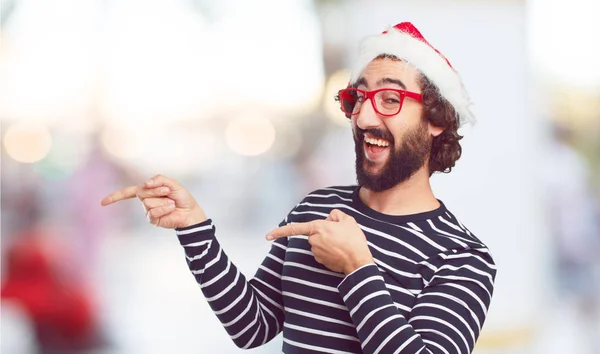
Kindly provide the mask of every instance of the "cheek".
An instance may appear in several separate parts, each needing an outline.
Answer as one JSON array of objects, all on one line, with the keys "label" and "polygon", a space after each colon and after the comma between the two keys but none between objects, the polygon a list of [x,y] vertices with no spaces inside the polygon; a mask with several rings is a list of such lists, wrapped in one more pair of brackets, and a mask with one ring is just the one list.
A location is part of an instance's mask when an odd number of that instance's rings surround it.
[{"label": "cheek", "polygon": [[401,145],[405,130],[406,132],[409,128],[406,121],[400,120],[389,121],[385,126],[385,127],[394,139],[394,145],[397,149]]},{"label": "cheek", "polygon": [[422,107],[419,105],[411,105],[413,104],[404,106],[398,116],[394,117],[394,119],[387,122],[386,127],[389,131],[394,137],[396,146],[400,145],[406,132],[416,130],[421,123],[422,125]]},{"label": "cheek", "polygon": [[406,104],[402,108],[400,115],[403,121],[407,123],[408,126],[416,127],[421,121],[423,114],[423,109],[422,105],[418,104]]}]

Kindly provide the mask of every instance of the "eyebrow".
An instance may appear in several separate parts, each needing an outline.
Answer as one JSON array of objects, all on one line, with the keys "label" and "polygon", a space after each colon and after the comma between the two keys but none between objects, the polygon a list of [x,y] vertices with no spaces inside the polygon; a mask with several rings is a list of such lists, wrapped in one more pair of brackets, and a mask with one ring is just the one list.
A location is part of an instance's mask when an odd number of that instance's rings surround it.
[{"label": "eyebrow", "polygon": [[379,86],[383,84],[394,84],[399,86],[403,88],[404,89],[406,89],[406,85],[401,81],[402,80],[389,78],[385,77],[387,78],[383,78],[377,82],[378,87]]},{"label": "eyebrow", "polygon": [[[386,77],[381,79],[375,84],[378,86],[380,86],[384,84],[392,84],[397,85],[401,87],[405,90],[406,90],[406,85],[400,80]],[[368,83],[364,77],[360,77],[353,86],[356,87],[363,85],[368,87]]]},{"label": "eyebrow", "polygon": [[354,84],[353,87],[355,88],[362,85],[364,86],[368,86],[366,79],[364,77],[360,77]]}]

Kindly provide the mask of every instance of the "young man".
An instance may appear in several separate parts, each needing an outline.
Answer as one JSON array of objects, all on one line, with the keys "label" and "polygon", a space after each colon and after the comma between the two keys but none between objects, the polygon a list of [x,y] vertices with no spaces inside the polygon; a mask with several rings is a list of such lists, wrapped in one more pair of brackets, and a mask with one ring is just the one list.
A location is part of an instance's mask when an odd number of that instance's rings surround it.
[{"label": "young man", "polygon": [[283,352],[288,353],[311,352],[340,353],[471,353],[483,325],[492,296],[496,269],[489,251],[433,194],[428,180],[433,172],[449,172],[461,153],[457,131],[459,124],[473,119],[461,80],[446,58],[430,45],[410,23],[401,23],[383,33],[365,39],[349,85],[337,97],[345,114],[351,119],[356,147],[356,168],[358,185],[326,188],[312,192],[291,211],[279,227],[268,234],[267,239],[274,240],[271,250],[252,279],[248,281],[229,260],[215,237],[215,227],[189,193],[174,180],[158,175],[143,184],[119,190],[103,200],[102,205],[137,196],[145,204],[150,222],[158,226],[175,229],[186,256],[189,267],[210,305],[238,347],[250,348],[262,345],[283,331]]}]

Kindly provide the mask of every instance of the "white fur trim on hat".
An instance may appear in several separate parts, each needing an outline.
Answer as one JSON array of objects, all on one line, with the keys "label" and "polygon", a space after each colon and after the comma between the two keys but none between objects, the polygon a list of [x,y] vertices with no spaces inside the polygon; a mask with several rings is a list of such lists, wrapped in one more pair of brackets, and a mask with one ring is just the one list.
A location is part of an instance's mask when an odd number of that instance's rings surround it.
[{"label": "white fur trim on hat", "polygon": [[427,43],[414,37],[410,34],[392,27],[384,33],[367,37],[361,42],[359,56],[352,71],[350,80],[352,84],[357,81],[365,67],[374,59],[380,55],[385,54],[392,55],[404,60],[418,69],[433,83],[439,88],[440,93],[455,109],[458,116],[459,125],[469,122],[474,123],[476,119],[470,109],[471,102],[459,75],[441,55]]}]

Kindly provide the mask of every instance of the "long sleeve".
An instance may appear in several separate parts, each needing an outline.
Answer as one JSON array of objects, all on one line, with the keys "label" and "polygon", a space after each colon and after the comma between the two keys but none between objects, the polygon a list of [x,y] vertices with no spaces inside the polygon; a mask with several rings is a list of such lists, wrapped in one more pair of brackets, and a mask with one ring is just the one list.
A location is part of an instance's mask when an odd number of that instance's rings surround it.
[{"label": "long sleeve", "polygon": [[439,254],[426,261],[427,274],[423,276],[425,286],[412,307],[409,318],[405,318],[396,307],[377,266],[369,265],[360,268],[346,277],[338,287],[339,292],[348,308],[358,333],[364,353],[443,353],[448,354],[472,352],[486,317],[493,291],[496,268],[487,249],[453,250]]},{"label": "long sleeve", "polygon": [[236,345],[241,348],[253,348],[264,344],[276,336],[282,329],[284,318],[281,287],[281,275],[287,242],[285,238],[273,242],[270,252],[259,267],[253,279],[247,281],[245,277],[229,259],[215,237],[215,228],[210,219],[203,223],[176,230],[178,238],[184,249],[188,266],[200,287],[210,306]]}]

